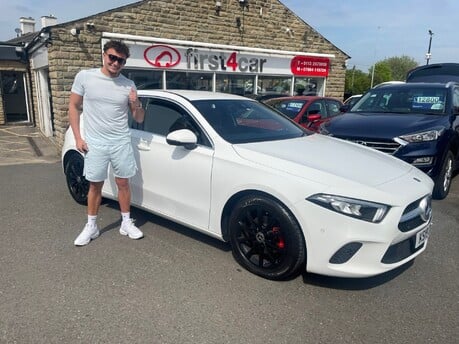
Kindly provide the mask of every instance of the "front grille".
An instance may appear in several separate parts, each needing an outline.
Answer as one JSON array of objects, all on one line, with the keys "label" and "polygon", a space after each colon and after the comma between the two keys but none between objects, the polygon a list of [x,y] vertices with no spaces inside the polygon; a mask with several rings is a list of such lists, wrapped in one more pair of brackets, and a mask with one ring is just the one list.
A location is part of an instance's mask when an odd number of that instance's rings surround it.
[{"label": "front grille", "polygon": [[393,155],[398,150],[401,145],[398,143],[394,141],[390,140],[379,140],[364,138],[360,139],[341,137],[339,137],[339,138],[356,143],[372,148],[385,153]]},{"label": "front grille", "polygon": [[396,263],[408,257],[416,252],[420,250],[424,247],[425,243],[416,248],[415,247],[416,236],[407,239],[403,241],[396,244],[390,246],[383,257],[381,262],[387,264],[391,264]]},{"label": "front grille", "polygon": [[402,232],[407,232],[427,223],[431,220],[431,196],[426,196],[408,205],[405,209],[398,225],[398,229]]}]

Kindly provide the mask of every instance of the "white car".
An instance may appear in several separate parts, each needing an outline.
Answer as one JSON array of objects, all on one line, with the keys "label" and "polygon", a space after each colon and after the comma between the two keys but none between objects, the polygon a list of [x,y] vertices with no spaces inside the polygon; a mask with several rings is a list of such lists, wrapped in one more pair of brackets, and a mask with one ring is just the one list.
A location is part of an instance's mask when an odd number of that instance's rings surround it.
[{"label": "white car", "polygon": [[[131,180],[133,205],[230,243],[234,257],[244,268],[265,278],[276,280],[294,277],[304,270],[325,275],[353,277],[366,277],[382,273],[398,267],[413,259],[425,250],[431,226],[431,197],[433,182],[428,176],[416,168],[398,159],[365,147],[307,131],[268,107],[254,100],[234,95],[199,91],[171,91],[152,90],[138,92],[146,113],[144,124],[138,124],[130,120],[132,140],[139,171]],[[62,152],[62,162],[71,196],[80,203],[86,203],[88,184],[82,175],[83,157],[75,148],[72,132],[68,129]],[[116,200],[117,194],[113,176],[110,172],[102,192],[104,197]]]}]

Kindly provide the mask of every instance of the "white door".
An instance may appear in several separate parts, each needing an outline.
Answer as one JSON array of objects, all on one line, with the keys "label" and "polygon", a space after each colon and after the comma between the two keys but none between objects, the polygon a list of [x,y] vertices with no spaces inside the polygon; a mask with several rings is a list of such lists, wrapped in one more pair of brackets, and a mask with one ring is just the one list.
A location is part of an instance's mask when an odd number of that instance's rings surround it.
[{"label": "white door", "polygon": [[[166,136],[174,122],[184,116],[190,118],[186,111],[175,104],[165,101],[155,101],[151,100],[145,101],[145,122],[141,125],[131,124],[132,143],[138,167],[138,172],[135,177],[131,178],[132,204],[149,209],[154,212],[201,229],[207,230],[208,226],[210,207],[210,192],[213,151],[209,144],[198,139],[199,144],[196,148],[189,150],[183,147],[169,145],[166,141]],[[110,181],[106,187],[114,187],[114,182]]]},{"label": "white door", "polygon": [[38,109],[39,125],[40,129],[47,138],[53,136],[50,101],[50,97],[48,81],[48,70],[43,68],[36,71],[35,74],[37,82]]}]

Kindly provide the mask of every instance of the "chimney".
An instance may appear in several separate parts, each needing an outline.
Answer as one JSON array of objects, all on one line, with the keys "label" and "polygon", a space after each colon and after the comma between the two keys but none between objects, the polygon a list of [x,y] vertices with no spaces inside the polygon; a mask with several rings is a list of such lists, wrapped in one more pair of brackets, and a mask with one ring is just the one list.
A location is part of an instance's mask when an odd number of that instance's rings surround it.
[{"label": "chimney", "polygon": [[57,24],[57,19],[55,16],[51,15],[47,16],[42,16],[41,19],[41,28],[42,28],[55,25]]},{"label": "chimney", "polygon": [[35,20],[31,17],[27,18],[25,17],[21,17],[20,20],[20,27],[22,35],[35,32]]}]

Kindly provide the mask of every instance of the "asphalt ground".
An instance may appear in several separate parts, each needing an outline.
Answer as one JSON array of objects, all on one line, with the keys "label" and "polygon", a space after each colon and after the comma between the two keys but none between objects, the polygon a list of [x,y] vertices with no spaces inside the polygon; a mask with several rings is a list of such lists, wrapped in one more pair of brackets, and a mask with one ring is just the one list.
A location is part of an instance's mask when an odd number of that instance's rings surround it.
[{"label": "asphalt ground", "polygon": [[[42,140],[33,127],[15,134],[7,130],[8,146],[17,150],[16,161],[0,168],[0,343],[47,343],[139,343],[254,344],[385,343],[456,344],[459,333],[459,177],[454,178],[451,192],[445,200],[433,202],[434,225],[427,249],[415,261],[389,273],[366,279],[344,279],[305,274],[289,281],[275,282],[262,279],[241,268],[233,259],[229,245],[135,208],[131,212],[146,237],[140,240],[131,240],[119,234],[119,212],[116,202],[104,200],[99,215],[101,236],[85,247],[77,248],[72,244],[85,222],[85,207],[75,203],[68,193],[63,172],[51,141]],[[41,154],[31,145],[27,135],[31,135]]]}]

